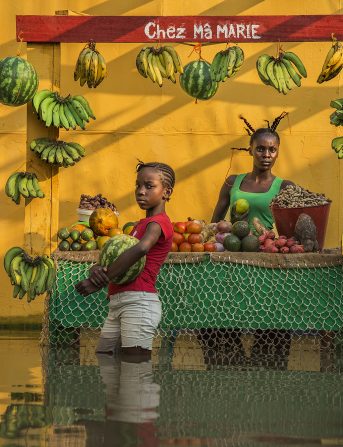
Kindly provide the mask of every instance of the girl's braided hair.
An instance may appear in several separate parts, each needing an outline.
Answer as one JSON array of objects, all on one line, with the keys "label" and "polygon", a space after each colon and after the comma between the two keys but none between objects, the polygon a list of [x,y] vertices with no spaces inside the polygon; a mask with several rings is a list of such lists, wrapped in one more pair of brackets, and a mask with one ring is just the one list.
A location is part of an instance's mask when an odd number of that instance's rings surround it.
[{"label": "girl's braided hair", "polygon": [[[254,140],[259,136],[264,134],[268,134],[273,135],[277,140],[280,144],[280,138],[276,130],[276,129],[283,118],[288,115],[288,112],[283,112],[275,118],[271,125],[269,121],[265,120],[268,126],[264,128],[259,128],[255,130],[249,122],[241,115],[238,117],[243,120],[246,126],[245,129],[250,137],[250,147]],[[236,149],[248,151],[250,149],[244,148],[238,148]]]},{"label": "girl's braided hair", "polygon": [[164,186],[173,189],[175,184],[175,173],[173,169],[168,165],[163,163],[158,162],[154,162],[144,163],[144,162],[139,160],[139,161],[136,167],[136,171],[137,173],[143,169],[144,168],[152,168],[157,170],[161,173],[162,177],[162,182]]}]

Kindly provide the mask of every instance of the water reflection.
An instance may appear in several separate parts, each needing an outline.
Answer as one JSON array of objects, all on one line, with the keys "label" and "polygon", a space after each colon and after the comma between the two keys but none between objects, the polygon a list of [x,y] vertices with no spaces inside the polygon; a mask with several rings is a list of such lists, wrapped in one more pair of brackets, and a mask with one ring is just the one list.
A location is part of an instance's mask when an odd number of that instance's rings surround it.
[{"label": "water reflection", "polygon": [[[269,347],[254,334],[239,334],[239,338],[218,332],[206,339],[200,333],[189,334],[178,333],[168,339],[156,338],[152,361],[132,362],[116,357],[102,355],[94,356],[94,338],[77,349],[38,350],[38,340],[0,340],[0,358],[6,359],[11,374],[0,380],[0,445],[8,447],[22,446],[67,447],[110,447],[198,446],[219,447],[224,446],[343,445],[342,412],[343,408],[342,357],[338,345],[327,344],[319,337],[309,334],[295,335],[270,342]],[[42,367],[38,372],[37,359]]]}]

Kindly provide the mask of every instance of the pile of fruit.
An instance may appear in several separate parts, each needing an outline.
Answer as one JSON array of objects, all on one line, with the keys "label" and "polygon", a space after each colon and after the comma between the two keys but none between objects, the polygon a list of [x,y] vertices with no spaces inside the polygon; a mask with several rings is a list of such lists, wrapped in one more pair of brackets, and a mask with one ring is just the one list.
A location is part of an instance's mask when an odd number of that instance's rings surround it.
[{"label": "pile of fruit", "polygon": [[37,177],[35,173],[23,172],[16,172],[11,175],[8,179],[5,186],[5,191],[6,195],[12,199],[17,205],[20,204],[20,199],[22,195],[25,199],[33,198],[44,198],[44,194],[40,187]]},{"label": "pile of fruit", "polygon": [[4,257],[4,268],[9,277],[14,288],[13,291],[13,297],[21,299],[27,294],[27,301],[30,302],[34,300],[36,296],[43,294],[52,290],[56,274],[56,271],[53,260],[49,257],[45,255],[33,258],[26,253],[21,247],[13,247],[8,250]]},{"label": "pile of fruit", "polygon": [[122,229],[118,228],[118,216],[109,208],[97,208],[92,213],[89,220],[89,226],[83,222],[77,223],[68,227],[64,227],[59,230],[57,236],[60,241],[58,247],[59,251],[90,251],[102,248],[105,243],[113,236],[124,233]]},{"label": "pile of fruit", "polygon": [[295,239],[295,237],[288,238],[282,235],[276,238],[274,231],[268,231],[259,236],[260,248],[261,251],[267,253],[280,253],[284,254],[293,253],[293,254],[298,253],[304,253],[305,251],[303,245],[299,244],[301,243]]},{"label": "pile of fruit", "polygon": [[107,208],[111,209],[114,213],[118,215],[119,214],[115,205],[107,200],[107,198],[100,193],[95,196],[85,195],[87,194],[81,194],[80,198],[79,207],[80,209],[93,210],[94,210],[98,208]]}]

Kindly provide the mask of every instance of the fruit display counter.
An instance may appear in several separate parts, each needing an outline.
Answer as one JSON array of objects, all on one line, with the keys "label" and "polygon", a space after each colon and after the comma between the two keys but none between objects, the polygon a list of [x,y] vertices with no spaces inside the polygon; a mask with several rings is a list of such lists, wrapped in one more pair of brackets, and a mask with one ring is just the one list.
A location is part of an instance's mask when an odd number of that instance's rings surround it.
[{"label": "fruit display counter", "polygon": [[[204,328],[276,329],[341,331],[343,327],[343,257],[337,253],[316,253],[294,254],[233,252],[211,253],[170,253],[159,274],[157,285],[163,306],[163,315],[159,330],[164,335],[176,330],[191,330]],[[84,298],[77,293],[74,287],[75,283],[86,277],[88,270],[98,259],[99,251],[79,252],[64,252],[56,251],[53,256],[57,266],[57,279],[48,303],[48,319],[50,334],[65,330],[72,334],[75,328],[88,328],[97,329],[101,327],[107,312],[108,303],[105,290]]]}]

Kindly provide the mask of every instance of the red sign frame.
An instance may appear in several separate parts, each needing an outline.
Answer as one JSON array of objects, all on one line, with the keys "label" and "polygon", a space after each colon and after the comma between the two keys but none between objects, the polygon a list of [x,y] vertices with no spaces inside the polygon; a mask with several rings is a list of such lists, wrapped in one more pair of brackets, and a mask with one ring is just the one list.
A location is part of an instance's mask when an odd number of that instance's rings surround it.
[{"label": "red sign frame", "polygon": [[87,42],[91,39],[97,42],[122,43],[175,42],[173,43],[192,42],[210,43],[231,42],[303,42],[330,41],[333,32],[338,40],[343,40],[343,15],[254,16],[67,16],[17,15],[16,20],[17,40],[22,40],[26,42],[59,42],[68,43]]}]

